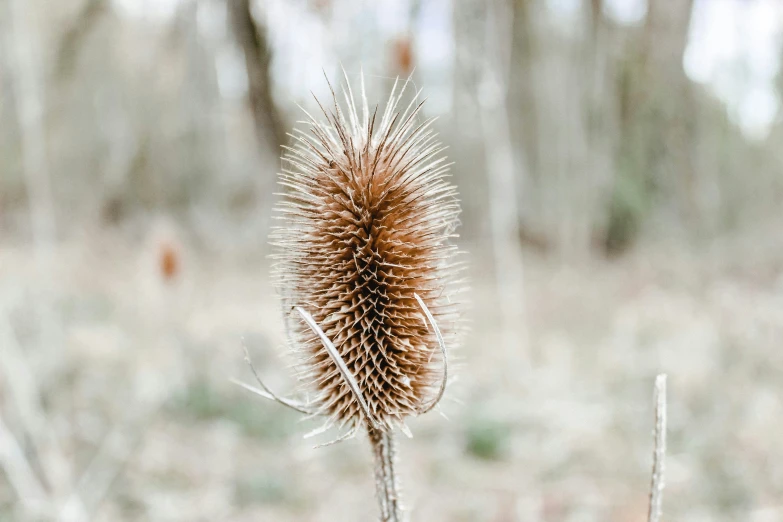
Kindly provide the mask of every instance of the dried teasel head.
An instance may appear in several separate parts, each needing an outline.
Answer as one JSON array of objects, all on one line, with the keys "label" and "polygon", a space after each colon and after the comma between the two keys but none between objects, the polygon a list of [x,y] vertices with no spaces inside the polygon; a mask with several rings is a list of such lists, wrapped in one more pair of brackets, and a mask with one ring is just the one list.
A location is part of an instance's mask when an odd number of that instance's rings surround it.
[{"label": "dried teasel head", "polygon": [[[347,76],[342,107],[333,90],[333,102],[328,110],[319,103],[324,119],[319,120],[307,113],[309,131],[297,130],[284,158],[280,182],[287,189],[277,208],[281,222],[271,235],[275,248],[275,283],[290,319],[290,345],[297,355],[300,376],[310,393],[309,411],[329,417],[326,424],[355,429],[364,421],[377,430],[388,431],[396,425],[406,430],[403,419],[430,409],[445,387],[443,337],[453,339],[459,319],[457,249],[452,243],[460,211],[455,187],[447,181],[449,167],[432,126],[433,119],[418,121],[422,105],[417,92],[404,110],[401,103],[407,82],[395,83],[383,113],[368,108],[362,77],[359,112]],[[329,354],[329,343],[340,357]]]}]

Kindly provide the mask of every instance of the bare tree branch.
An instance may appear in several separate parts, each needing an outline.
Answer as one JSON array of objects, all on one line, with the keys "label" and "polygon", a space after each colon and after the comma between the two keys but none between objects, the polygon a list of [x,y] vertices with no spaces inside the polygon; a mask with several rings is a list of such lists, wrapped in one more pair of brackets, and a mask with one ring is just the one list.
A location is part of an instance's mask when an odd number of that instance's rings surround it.
[{"label": "bare tree branch", "polygon": [[56,69],[55,73],[58,78],[66,77],[72,73],[76,62],[76,59],[85,39],[93,29],[107,7],[105,0],[87,0],[73,22],[66,30],[61,39],[55,64]]},{"label": "bare tree branch", "polygon": [[279,151],[279,147],[287,142],[282,119],[275,105],[271,92],[271,76],[269,70],[271,59],[271,55],[265,29],[258,24],[253,18],[251,0],[227,0],[228,8],[237,41],[243,51],[248,78],[248,95],[254,119],[257,137],[263,146],[270,146],[275,154]]}]

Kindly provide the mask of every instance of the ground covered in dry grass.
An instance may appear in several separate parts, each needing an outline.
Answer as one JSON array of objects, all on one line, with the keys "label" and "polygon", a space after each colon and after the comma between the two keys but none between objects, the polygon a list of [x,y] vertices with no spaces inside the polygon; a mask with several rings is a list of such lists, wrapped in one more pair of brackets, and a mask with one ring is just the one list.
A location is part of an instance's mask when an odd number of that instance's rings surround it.
[{"label": "ground covered in dry grass", "polygon": [[[705,246],[646,245],[620,260],[570,264],[528,253],[525,258],[525,324],[528,337],[502,335],[486,258],[474,255],[471,332],[460,354],[458,379],[451,384],[443,409],[449,420],[435,413],[411,423],[414,439],[400,441],[405,501],[417,521],[564,521],[629,522],[645,520],[652,445],[654,374],[669,374],[669,450],[664,511],[666,520],[771,522],[783,519],[783,349],[783,247],[745,237]],[[294,391],[295,381],[281,352],[282,319],[268,282],[268,263],[261,251],[214,252],[173,229],[158,233],[96,231],[36,249],[26,242],[5,237],[0,248],[0,333],[3,370],[0,374],[0,412],[38,476],[59,476],[60,492],[75,490],[98,521],[367,521],[376,517],[369,449],[363,438],[316,450],[311,447],[336,435],[302,438],[318,421],[299,421],[297,414],[249,394],[229,382],[231,376],[251,382],[239,342],[243,336],[269,386],[281,392]],[[0,473],[0,521],[27,520],[8,475]],[[24,432],[45,429],[47,437]]]}]

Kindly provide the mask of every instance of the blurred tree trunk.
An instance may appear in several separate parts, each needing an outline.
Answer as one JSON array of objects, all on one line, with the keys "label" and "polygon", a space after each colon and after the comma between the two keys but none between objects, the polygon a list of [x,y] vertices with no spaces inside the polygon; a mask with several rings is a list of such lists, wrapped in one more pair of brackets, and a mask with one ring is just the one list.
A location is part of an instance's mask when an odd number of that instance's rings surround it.
[{"label": "blurred tree trunk", "polygon": [[279,155],[281,145],[286,144],[285,128],[272,96],[270,68],[271,56],[265,28],[253,19],[251,0],[228,0],[229,14],[237,41],[244,53],[248,80],[248,93],[257,136],[262,147],[270,148],[274,156]]},{"label": "blurred tree trunk", "polygon": [[650,207],[654,195],[660,194],[680,203],[681,209],[692,217],[696,210],[695,188],[696,182],[693,160],[695,105],[691,84],[682,67],[692,12],[693,0],[650,1],[645,25],[631,42],[620,66],[619,79],[620,146],[617,161],[618,166],[605,236],[605,247],[608,253],[620,253],[633,242]]},{"label": "blurred tree trunk", "polygon": [[[509,81],[509,110],[515,117],[511,119],[512,130],[522,145],[529,175],[535,178],[539,176],[538,154],[539,150],[537,123],[538,119],[537,109],[535,64],[536,54],[536,35],[533,20],[534,0],[510,0],[513,19],[512,27],[511,60],[512,65]],[[523,184],[528,180],[522,180]]]},{"label": "blurred tree trunk", "polygon": [[106,0],[87,0],[84,4],[72,23],[65,31],[60,41],[55,64],[55,79],[61,79],[72,73],[79,53],[85,39],[95,27],[106,10]]},{"label": "blurred tree trunk", "polygon": [[[29,209],[32,241],[34,248],[35,278],[45,287],[54,288],[54,259],[52,246],[56,238],[56,220],[46,131],[47,95],[43,72],[45,64],[41,47],[42,33],[34,6],[23,0],[12,0],[9,5],[9,42],[12,49],[11,71],[20,135],[21,163]],[[74,483],[72,464],[66,456],[60,440],[54,437],[41,415],[36,415],[31,408],[23,408],[24,413],[36,417],[30,424],[28,435],[32,438],[52,497],[58,502],[65,498]],[[63,341],[60,335],[62,326],[47,295],[40,293],[34,294],[35,316],[31,319],[39,325],[41,353],[42,357],[51,358]],[[71,520],[86,520],[81,502],[76,502]],[[32,404],[41,399],[34,392],[29,395]],[[34,377],[45,379],[39,372]]]},{"label": "blurred tree trunk", "polygon": [[3,123],[0,127],[0,159],[2,166],[0,173],[0,225],[2,225],[3,213],[12,207],[23,204],[25,197],[24,181],[21,165],[21,155],[20,132],[21,119],[17,113],[15,86],[11,68],[14,61],[12,50],[13,46],[11,16],[10,6],[8,2],[0,2],[0,119]]},{"label": "blurred tree trunk", "polygon": [[14,54],[11,58],[11,76],[13,83],[16,112],[19,122],[21,158],[21,169],[24,175],[26,195],[28,200],[31,222],[31,228],[39,260],[45,260],[48,256],[49,247],[55,235],[55,216],[47,148],[45,83],[43,79],[42,55],[39,43],[40,32],[36,24],[33,8],[22,0],[12,0],[9,5],[10,23],[9,42]]},{"label": "blurred tree trunk", "polygon": [[[647,79],[654,82],[658,95],[663,98],[660,105],[663,116],[663,146],[666,153],[657,174],[666,185],[664,190],[673,195],[678,195],[682,213],[692,220],[698,217],[697,182],[693,161],[695,110],[696,106],[691,82],[684,73],[683,62],[693,8],[693,0],[659,0],[650,2],[645,30],[645,51],[647,55]],[[667,172],[674,174],[674,179],[664,179]]]},{"label": "blurred tree trunk", "polygon": [[517,186],[520,180],[526,179],[526,162],[523,151],[515,153],[511,133],[508,104],[510,79],[513,68],[513,27],[508,18],[514,12],[505,0],[491,0],[486,3],[485,21],[485,51],[482,61],[481,74],[477,87],[478,109],[483,136],[489,199],[489,214],[492,230],[497,302],[502,323],[503,345],[507,351],[508,363],[516,372],[529,370],[530,360],[523,255],[521,251]]},{"label": "blurred tree trunk", "polygon": [[574,29],[574,35],[568,48],[567,93],[564,103],[566,115],[562,132],[567,137],[562,144],[564,166],[562,170],[560,217],[558,244],[559,251],[569,257],[583,257],[589,255],[596,223],[603,210],[604,195],[611,186],[609,174],[615,169],[612,160],[616,131],[616,114],[613,107],[614,92],[608,79],[613,77],[613,70],[609,58],[609,46],[612,37],[611,28],[603,15],[603,0],[592,0],[583,6],[579,27]]},{"label": "blurred tree trunk", "polygon": [[586,169],[584,186],[585,202],[578,235],[581,247],[585,252],[593,246],[596,232],[602,228],[607,193],[611,193],[613,180],[612,176],[616,169],[615,154],[620,137],[618,131],[617,89],[613,79],[617,74],[617,65],[613,55],[613,46],[617,46],[619,36],[616,29],[603,14],[605,0],[590,0],[584,17],[587,26],[583,36],[583,43],[576,53],[577,69],[581,71],[583,88],[582,97],[582,123],[585,139],[585,153],[584,164]]},{"label": "blurred tree trunk", "polygon": [[220,172],[221,161],[225,156],[222,146],[225,142],[215,122],[220,120],[216,116],[220,114],[221,108],[214,53],[207,41],[198,31],[199,1],[191,4],[183,4],[173,29],[183,41],[184,53],[186,66],[182,84],[179,110],[185,131],[184,138],[189,153],[187,174],[172,195],[175,202],[193,204],[217,187],[211,185],[214,172]]}]

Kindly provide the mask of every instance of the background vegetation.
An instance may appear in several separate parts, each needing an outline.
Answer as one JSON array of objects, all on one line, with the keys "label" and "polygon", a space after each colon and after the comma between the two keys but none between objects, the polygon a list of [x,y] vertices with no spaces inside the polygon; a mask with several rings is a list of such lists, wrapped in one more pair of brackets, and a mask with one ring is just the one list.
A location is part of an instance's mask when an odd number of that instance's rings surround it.
[{"label": "background vegetation", "polygon": [[339,83],[342,67],[353,82],[363,69],[371,99],[382,102],[398,74],[424,90],[426,115],[437,115],[463,201],[462,242],[471,259],[471,333],[459,353],[461,368],[445,399],[446,420],[434,414],[411,423],[415,438],[401,441],[405,502],[421,521],[644,521],[651,455],[652,381],[659,371],[669,374],[669,452],[665,520],[766,522],[783,519],[783,350],[783,173],[780,64],[783,6],[775,0],[425,0],[366,2],[343,0],[0,0],[0,520],[192,521],[196,520],[361,521],[375,517],[369,450],[361,439],[318,450],[301,435],[314,427],[274,404],[261,402],[228,382],[230,376],[248,379],[239,340],[243,337],[266,380],[281,392],[295,389],[281,351],[283,320],[268,280],[268,235],[280,146],[301,113],[329,94],[323,75]]}]

